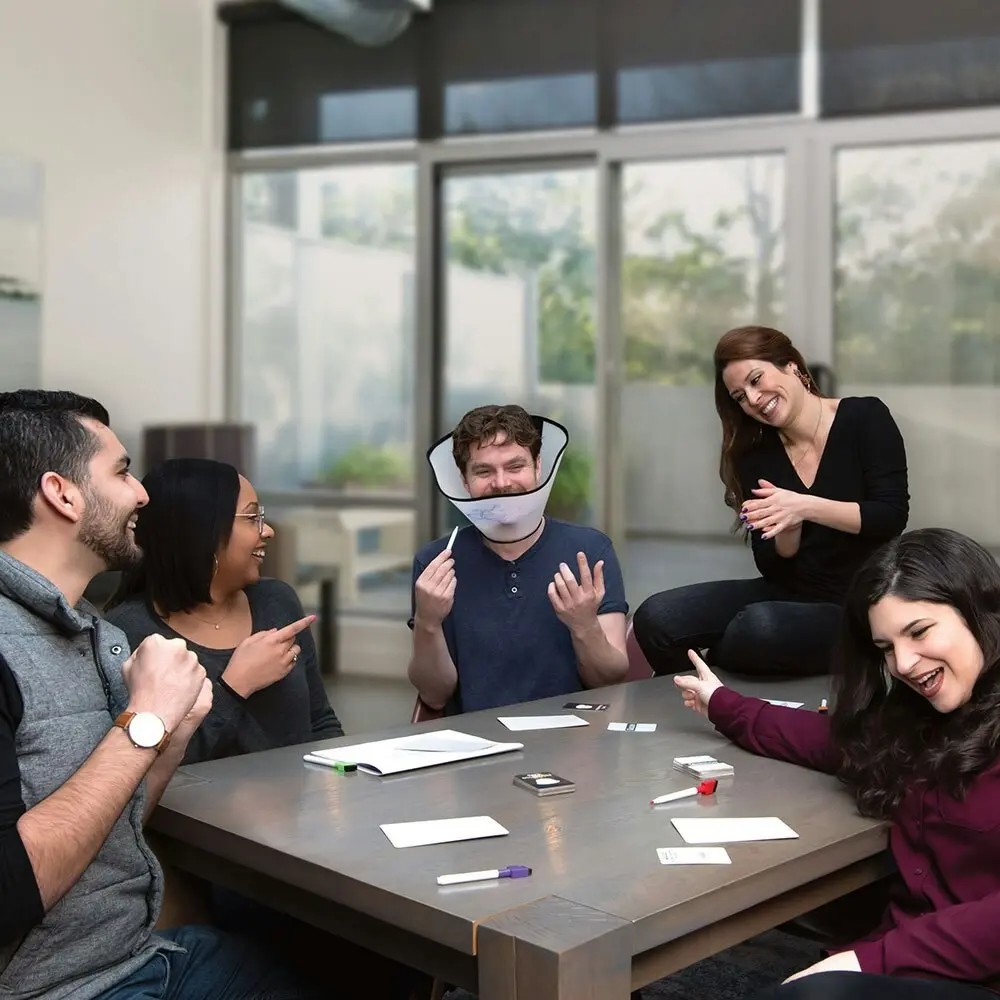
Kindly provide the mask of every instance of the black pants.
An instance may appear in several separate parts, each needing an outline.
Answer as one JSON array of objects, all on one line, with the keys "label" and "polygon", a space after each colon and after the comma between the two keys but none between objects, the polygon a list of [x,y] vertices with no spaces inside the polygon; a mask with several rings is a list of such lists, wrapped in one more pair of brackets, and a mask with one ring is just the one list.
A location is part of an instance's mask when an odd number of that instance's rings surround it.
[{"label": "black pants", "polygon": [[688,648],[709,648],[712,662],[725,670],[744,674],[810,676],[828,672],[829,658],[840,624],[842,610],[838,604],[804,602],[793,598],[761,578],[700,583],[655,594],[640,605],[632,620],[634,635],[655,673],[665,675],[691,670],[686,654]]},{"label": "black pants", "polygon": [[777,986],[758,994],[755,1000],[988,1000],[997,996],[983,987],[956,981],[896,977],[850,972],[828,972],[807,976],[789,983]]}]

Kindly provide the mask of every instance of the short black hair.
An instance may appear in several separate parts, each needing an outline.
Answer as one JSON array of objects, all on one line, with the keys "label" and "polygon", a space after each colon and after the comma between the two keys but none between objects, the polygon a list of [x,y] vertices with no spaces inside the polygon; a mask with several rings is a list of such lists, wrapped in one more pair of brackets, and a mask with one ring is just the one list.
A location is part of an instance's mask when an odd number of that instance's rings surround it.
[{"label": "short black hair", "polygon": [[81,485],[89,478],[89,463],[99,449],[98,439],[81,421],[88,418],[109,427],[109,416],[105,407],[95,400],[72,392],[22,389],[0,393],[0,543],[8,542],[27,531],[33,522],[33,505],[43,476],[50,471]]},{"label": "short black hair", "polygon": [[141,482],[149,497],[148,504],[138,510],[135,540],[143,554],[140,564],[124,574],[119,588],[109,603],[109,608],[141,594],[165,614],[184,612],[211,600],[210,589],[217,552],[229,541],[233,528],[240,489],[239,474],[233,465],[202,458],[170,459],[147,473]]}]

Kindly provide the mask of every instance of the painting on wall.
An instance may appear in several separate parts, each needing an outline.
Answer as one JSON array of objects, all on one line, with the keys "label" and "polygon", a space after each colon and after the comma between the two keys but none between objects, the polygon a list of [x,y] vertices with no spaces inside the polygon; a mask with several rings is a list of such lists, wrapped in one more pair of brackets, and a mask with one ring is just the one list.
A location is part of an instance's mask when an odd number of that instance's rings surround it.
[{"label": "painting on wall", "polygon": [[40,385],[41,369],[42,254],[43,200],[43,173],[41,165],[23,156],[0,149],[0,391]]}]

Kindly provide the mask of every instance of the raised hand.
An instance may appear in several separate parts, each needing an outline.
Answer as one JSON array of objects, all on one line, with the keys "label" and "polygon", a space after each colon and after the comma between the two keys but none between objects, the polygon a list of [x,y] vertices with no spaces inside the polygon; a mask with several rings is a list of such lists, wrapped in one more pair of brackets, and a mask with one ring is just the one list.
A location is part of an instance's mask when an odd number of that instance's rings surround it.
[{"label": "raised hand", "polygon": [[707,718],[709,701],[716,690],[724,686],[697,652],[689,649],[687,654],[696,671],[696,676],[684,675],[675,676],[674,683],[681,691],[685,703],[685,707],[695,711]]},{"label": "raised hand", "polygon": [[129,694],[129,711],[153,713],[161,719],[168,732],[173,732],[193,709],[201,693],[207,675],[195,654],[189,650],[183,639],[168,639],[155,633],[145,638],[123,666],[123,679]]},{"label": "raised hand", "polygon": [[293,669],[301,650],[295,638],[316,619],[316,615],[310,615],[279,629],[272,629],[254,633],[237,646],[222,677],[226,684],[244,698],[281,680]]},{"label": "raised hand", "polygon": [[454,561],[450,548],[445,548],[428,564],[415,583],[414,602],[414,619],[416,624],[434,628],[439,626],[452,610],[457,584]]},{"label": "raised hand", "polygon": [[582,552],[577,552],[578,579],[566,563],[560,563],[559,570],[547,588],[548,597],[557,616],[571,631],[580,630],[595,623],[605,595],[605,588],[603,576],[603,561],[597,561],[592,574],[586,555]]}]

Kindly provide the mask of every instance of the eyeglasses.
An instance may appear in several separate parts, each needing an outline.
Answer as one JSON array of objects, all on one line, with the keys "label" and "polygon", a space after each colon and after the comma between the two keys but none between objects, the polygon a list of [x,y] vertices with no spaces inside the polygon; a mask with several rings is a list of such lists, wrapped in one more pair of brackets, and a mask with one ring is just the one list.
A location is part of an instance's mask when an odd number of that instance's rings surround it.
[{"label": "eyeglasses", "polygon": [[236,517],[256,521],[259,535],[262,535],[265,522],[265,510],[261,505],[255,513],[236,514]]}]

